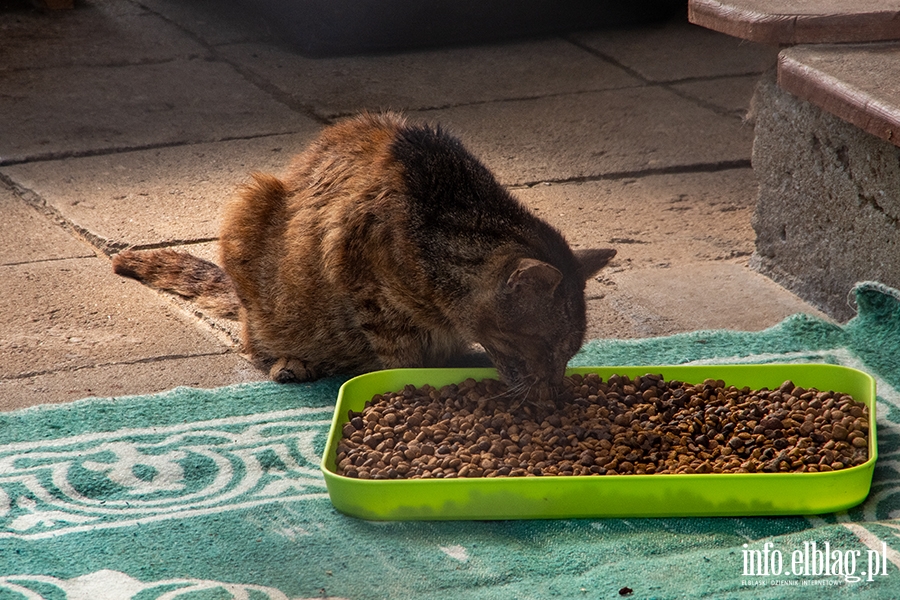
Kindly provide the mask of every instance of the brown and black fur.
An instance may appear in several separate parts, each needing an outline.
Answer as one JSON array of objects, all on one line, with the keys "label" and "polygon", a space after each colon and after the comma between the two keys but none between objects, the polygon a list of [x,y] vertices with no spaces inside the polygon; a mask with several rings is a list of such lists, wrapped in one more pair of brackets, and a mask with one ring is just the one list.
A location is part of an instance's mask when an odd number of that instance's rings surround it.
[{"label": "brown and black fur", "polygon": [[468,352],[473,344],[481,344],[506,382],[524,395],[544,397],[562,378],[565,365],[582,344],[586,326],[584,282],[616,254],[610,249],[573,252],[560,233],[528,211],[456,139],[437,128],[409,123],[397,114],[363,115],[330,127],[294,161],[285,179],[258,174],[225,209],[220,239],[222,269],[189,255],[170,251],[123,252],[113,260],[116,272],[177,293],[240,311],[245,350],[278,381],[302,381],[337,373],[355,373],[384,368],[441,366]]}]

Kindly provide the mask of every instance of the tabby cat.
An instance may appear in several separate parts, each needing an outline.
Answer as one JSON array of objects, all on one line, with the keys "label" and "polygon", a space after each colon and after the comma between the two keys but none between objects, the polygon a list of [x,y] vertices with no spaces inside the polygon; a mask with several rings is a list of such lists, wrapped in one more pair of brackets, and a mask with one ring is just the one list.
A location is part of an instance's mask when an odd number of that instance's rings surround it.
[{"label": "tabby cat", "polygon": [[362,372],[384,368],[443,366],[481,346],[515,395],[542,400],[561,382],[566,364],[582,345],[586,327],[584,282],[614,257],[615,249],[571,250],[561,234],[518,202],[458,140],[437,127],[408,122],[402,115],[364,114],[329,127],[292,164],[285,179],[257,173],[226,208],[219,241],[222,267],[185,253],[168,250],[122,252],[113,259],[114,272],[192,299],[221,316],[236,316],[241,320],[244,350],[278,382],[306,381],[330,374]]}]

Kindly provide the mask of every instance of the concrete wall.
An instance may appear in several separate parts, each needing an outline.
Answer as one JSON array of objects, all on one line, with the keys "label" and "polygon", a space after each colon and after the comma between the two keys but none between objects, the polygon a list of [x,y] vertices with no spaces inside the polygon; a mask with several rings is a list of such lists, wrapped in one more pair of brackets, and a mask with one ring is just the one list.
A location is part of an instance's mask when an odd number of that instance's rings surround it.
[{"label": "concrete wall", "polygon": [[900,149],[780,89],[772,71],[760,80],[754,101],[756,123],[752,162],[759,181],[758,201],[752,224],[757,234],[756,251],[751,263],[753,267],[842,322],[854,316],[856,310],[848,302],[848,293],[857,281],[876,280],[894,287],[900,286]]}]

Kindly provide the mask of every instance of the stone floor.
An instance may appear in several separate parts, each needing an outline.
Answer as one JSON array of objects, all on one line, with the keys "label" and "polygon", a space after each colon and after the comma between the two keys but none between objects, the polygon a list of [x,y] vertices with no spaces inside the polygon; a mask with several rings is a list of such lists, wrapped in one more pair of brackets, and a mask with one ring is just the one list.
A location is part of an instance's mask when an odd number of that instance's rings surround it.
[{"label": "stone floor", "polygon": [[391,54],[312,59],[283,46],[253,15],[223,14],[218,2],[170,0],[81,0],[74,10],[42,14],[15,0],[0,0],[0,410],[98,396],[150,393],[181,385],[211,387],[266,378],[240,355],[234,324],[211,320],[189,304],[111,274],[109,255],[124,247],[182,246],[214,259],[220,206],[251,171],[277,172],[327,124],[362,109],[392,109],[445,125],[479,156],[516,195],[566,234],[573,246],[614,246],[620,252],[609,268],[587,286],[591,337],[634,338],[713,328],[760,330],[795,312],[818,312],[747,266],[755,245],[750,220],[757,189],[750,163],[753,129],[744,119],[758,76],[775,62],[776,51],[692,26],[683,15],[666,23],[466,47],[426,49]]}]

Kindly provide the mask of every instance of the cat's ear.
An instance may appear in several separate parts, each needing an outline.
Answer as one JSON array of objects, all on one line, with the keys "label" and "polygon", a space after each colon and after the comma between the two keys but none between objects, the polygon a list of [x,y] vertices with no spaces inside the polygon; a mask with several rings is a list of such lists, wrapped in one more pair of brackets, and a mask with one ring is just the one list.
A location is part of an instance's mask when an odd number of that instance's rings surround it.
[{"label": "cat's ear", "polygon": [[507,285],[514,291],[527,289],[552,295],[564,275],[552,265],[535,259],[523,258],[519,262],[516,268],[508,278]]},{"label": "cat's ear", "polygon": [[598,272],[609,263],[612,258],[616,256],[617,250],[610,248],[602,249],[582,249],[573,251],[579,264],[579,272],[583,279],[586,280]]}]

